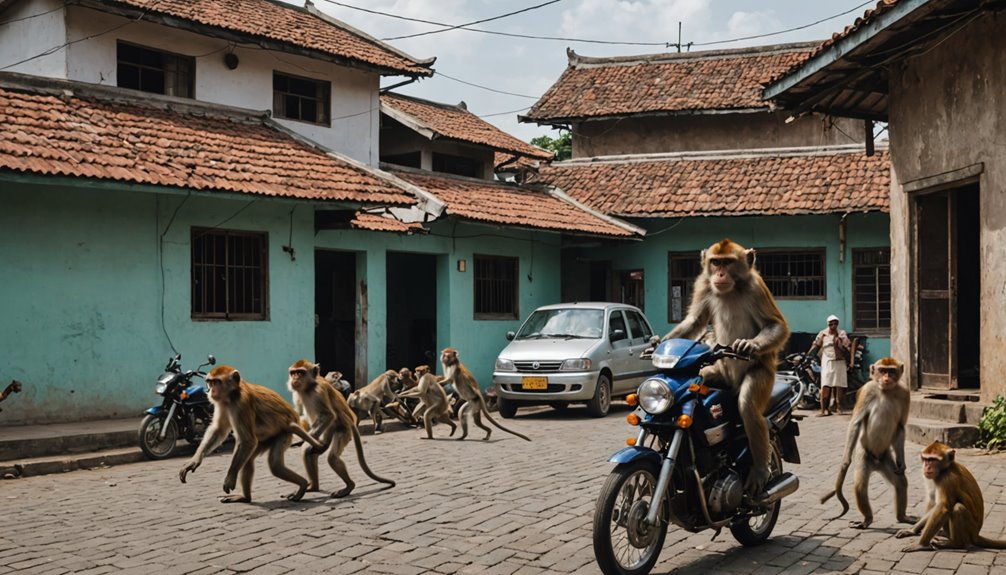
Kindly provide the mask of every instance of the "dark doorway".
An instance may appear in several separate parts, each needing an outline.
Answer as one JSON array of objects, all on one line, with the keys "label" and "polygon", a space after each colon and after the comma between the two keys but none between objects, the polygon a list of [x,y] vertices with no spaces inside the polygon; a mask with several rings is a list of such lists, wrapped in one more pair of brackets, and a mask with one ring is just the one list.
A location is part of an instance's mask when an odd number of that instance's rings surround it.
[{"label": "dark doorway", "polygon": [[618,302],[635,306],[642,310],[644,307],[644,270],[633,270],[619,272],[619,283]]},{"label": "dark doorway", "polygon": [[436,256],[410,253],[387,253],[387,335],[386,368],[398,370],[403,367],[413,368],[424,363],[433,367],[437,352],[436,336],[437,298],[436,269]]},{"label": "dark doorway", "polygon": [[917,258],[918,351],[921,386],[940,389],[977,388],[979,384],[980,256],[980,207],[978,185],[970,185],[921,196],[916,200],[916,236],[918,249]]},{"label": "dark doorway", "polygon": [[350,252],[317,250],[315,254],[315,296],[316,300],[315,361],[320,363],[323,375],[329,371],[341,371],[344,379],[356,386],[356,311],[357,307],[356,276],[356,253]]},{"label": "dark doorway", "polygon": [[610,261],[590,261],[589,284],[589,301],[596,301],[601,302],[610,300],[610,290],[609,290],[611,271],[611,265]]}]

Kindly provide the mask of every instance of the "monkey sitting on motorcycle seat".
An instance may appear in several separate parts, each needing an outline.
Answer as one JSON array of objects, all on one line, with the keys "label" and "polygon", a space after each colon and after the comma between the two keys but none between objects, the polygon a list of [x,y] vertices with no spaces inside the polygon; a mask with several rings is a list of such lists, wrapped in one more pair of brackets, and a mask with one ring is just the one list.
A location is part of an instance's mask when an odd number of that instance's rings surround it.
[{"label": "monkey sitting on motorcycle seat", "polygon": [[733,388],[738,397],[738,408],[748,439],[753,466],[745,482],[745,492],[758,495],[764,489],[770,474],[769,466],[771,449],[768,426],[764,416],[774,387],[777,356],[789,337],[788,325],[755,265],[755,252],[725,238],[700,253],[702,271],[695,281],[692,300],[686,318],[663,338],[708,339],[707,326],[711,324],[716,342],[733,348],[738,354],[751,356],[751,361],[725,358],[703,369],[702,376],[712,384],[723,380]]}]

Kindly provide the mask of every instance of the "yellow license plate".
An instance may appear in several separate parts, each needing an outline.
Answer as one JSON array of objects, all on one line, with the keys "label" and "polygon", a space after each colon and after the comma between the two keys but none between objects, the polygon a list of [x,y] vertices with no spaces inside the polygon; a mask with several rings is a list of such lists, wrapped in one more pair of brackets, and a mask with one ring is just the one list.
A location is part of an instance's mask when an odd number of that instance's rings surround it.
[{"label": "yellow license plate", "polygon": [[543,377],[522,377],[522,390],[547,390],[547,378]]}]

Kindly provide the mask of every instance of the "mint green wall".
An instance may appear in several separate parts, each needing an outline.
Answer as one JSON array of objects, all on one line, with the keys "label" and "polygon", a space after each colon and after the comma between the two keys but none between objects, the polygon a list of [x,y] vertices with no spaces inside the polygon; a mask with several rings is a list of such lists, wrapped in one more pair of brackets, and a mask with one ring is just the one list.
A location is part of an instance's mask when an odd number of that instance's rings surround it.
[{"label": "mint green wall", "polygon": [[[506,331],[516,329],[524,317],[536,307],[559,301],[560,238],[557,234],[501,229],[447,221],[434,223],[429,234],[406,235],[348,230],[327,230],[319,232],[315,240],[317,248],[354,251],[365,263],[358,278],[366,281],[369,304],[367,358],[368,380],[387,369],[406,367],[385,365],[384,359],[387,337],[387,310],[379,303],[387,300],[386,261],[388,251],[437,255],[437,348],[456,347],[462,361],[474,374],[483,388],[490,386],[495,358],[507,342],[504,337]],[[519,320],[474,320],[473,254],[519,257]],[[457,262],[462,259],[466,260],[467,271],[459,272]]]},{"label": "mint green wall", "polygon": [[[658,332],[666,332],[673,326],[668,321],[668,252],[694,252],[697,259],[701,250],[726,237],[748,247],[765,248],[825,248],[826,265],[827,300],[778,300],[779,305],[793,331],[816,332],[825,327],[825,318],[833,313],[842,318],[842,328],[852,332],[852,249],[890,246],[888,214],[876,213],[848,215],[846,219],[845,263],[839,263],[839,224],[842,214],[818,216],[733,217],[644,220],[633,222],[648,230],[647,238],[642,243],[625,243],[597,248],[572,250],[564,259],[569,277],[583,277],[587,260],[611,260],[613,272],[642,268],[645,272],[645,313]],[[868,343],[870,356],[877,359],[890,352],[889,334],[869,336]],[[579,265],[570,264],[576,259],[581,260]]]},{"label": "mint green wall", "polygon": [[[212,352],[220,362],[236,365],[249,380],[284,392],[285,369],[294,358],[313,355],[313,217],[310,205],[295,208],[293,243],[299,254],[294,262],[280,250],[290,235],[290,210],[296,204],[264,200],[231,200],[156,194],[142,188],[41,185],[36,179],[0,183],[0,267],[4,280],[0,285],[0,350],[0,380],[20,379],[25,390],[4,404],[4,424],[136,416],[161,399],[153,393],[154,383],[171,353],[168,336],[182,355],[184,367],[194,367]],[[195,322],[190,319],[190,227],[215,226],[269,233],[270,322]],[[163,233],[164,310],[158,243]]]}]

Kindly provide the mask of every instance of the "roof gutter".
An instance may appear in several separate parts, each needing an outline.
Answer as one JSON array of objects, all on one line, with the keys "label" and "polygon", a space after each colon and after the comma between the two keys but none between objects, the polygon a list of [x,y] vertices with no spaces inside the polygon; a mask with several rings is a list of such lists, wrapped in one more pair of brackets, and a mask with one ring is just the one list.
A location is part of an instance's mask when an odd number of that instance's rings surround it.
[{"label": "roof gutter", "polygon": [[763,92],[763,98],[769,100],[777,98],[790,89],[843,58],[862,45],[898,21],[933,1],[931,0],[901,0],[898,4],[871,22],[830,46],[822,52],[810,58],[798,69],[767,87]]}]

